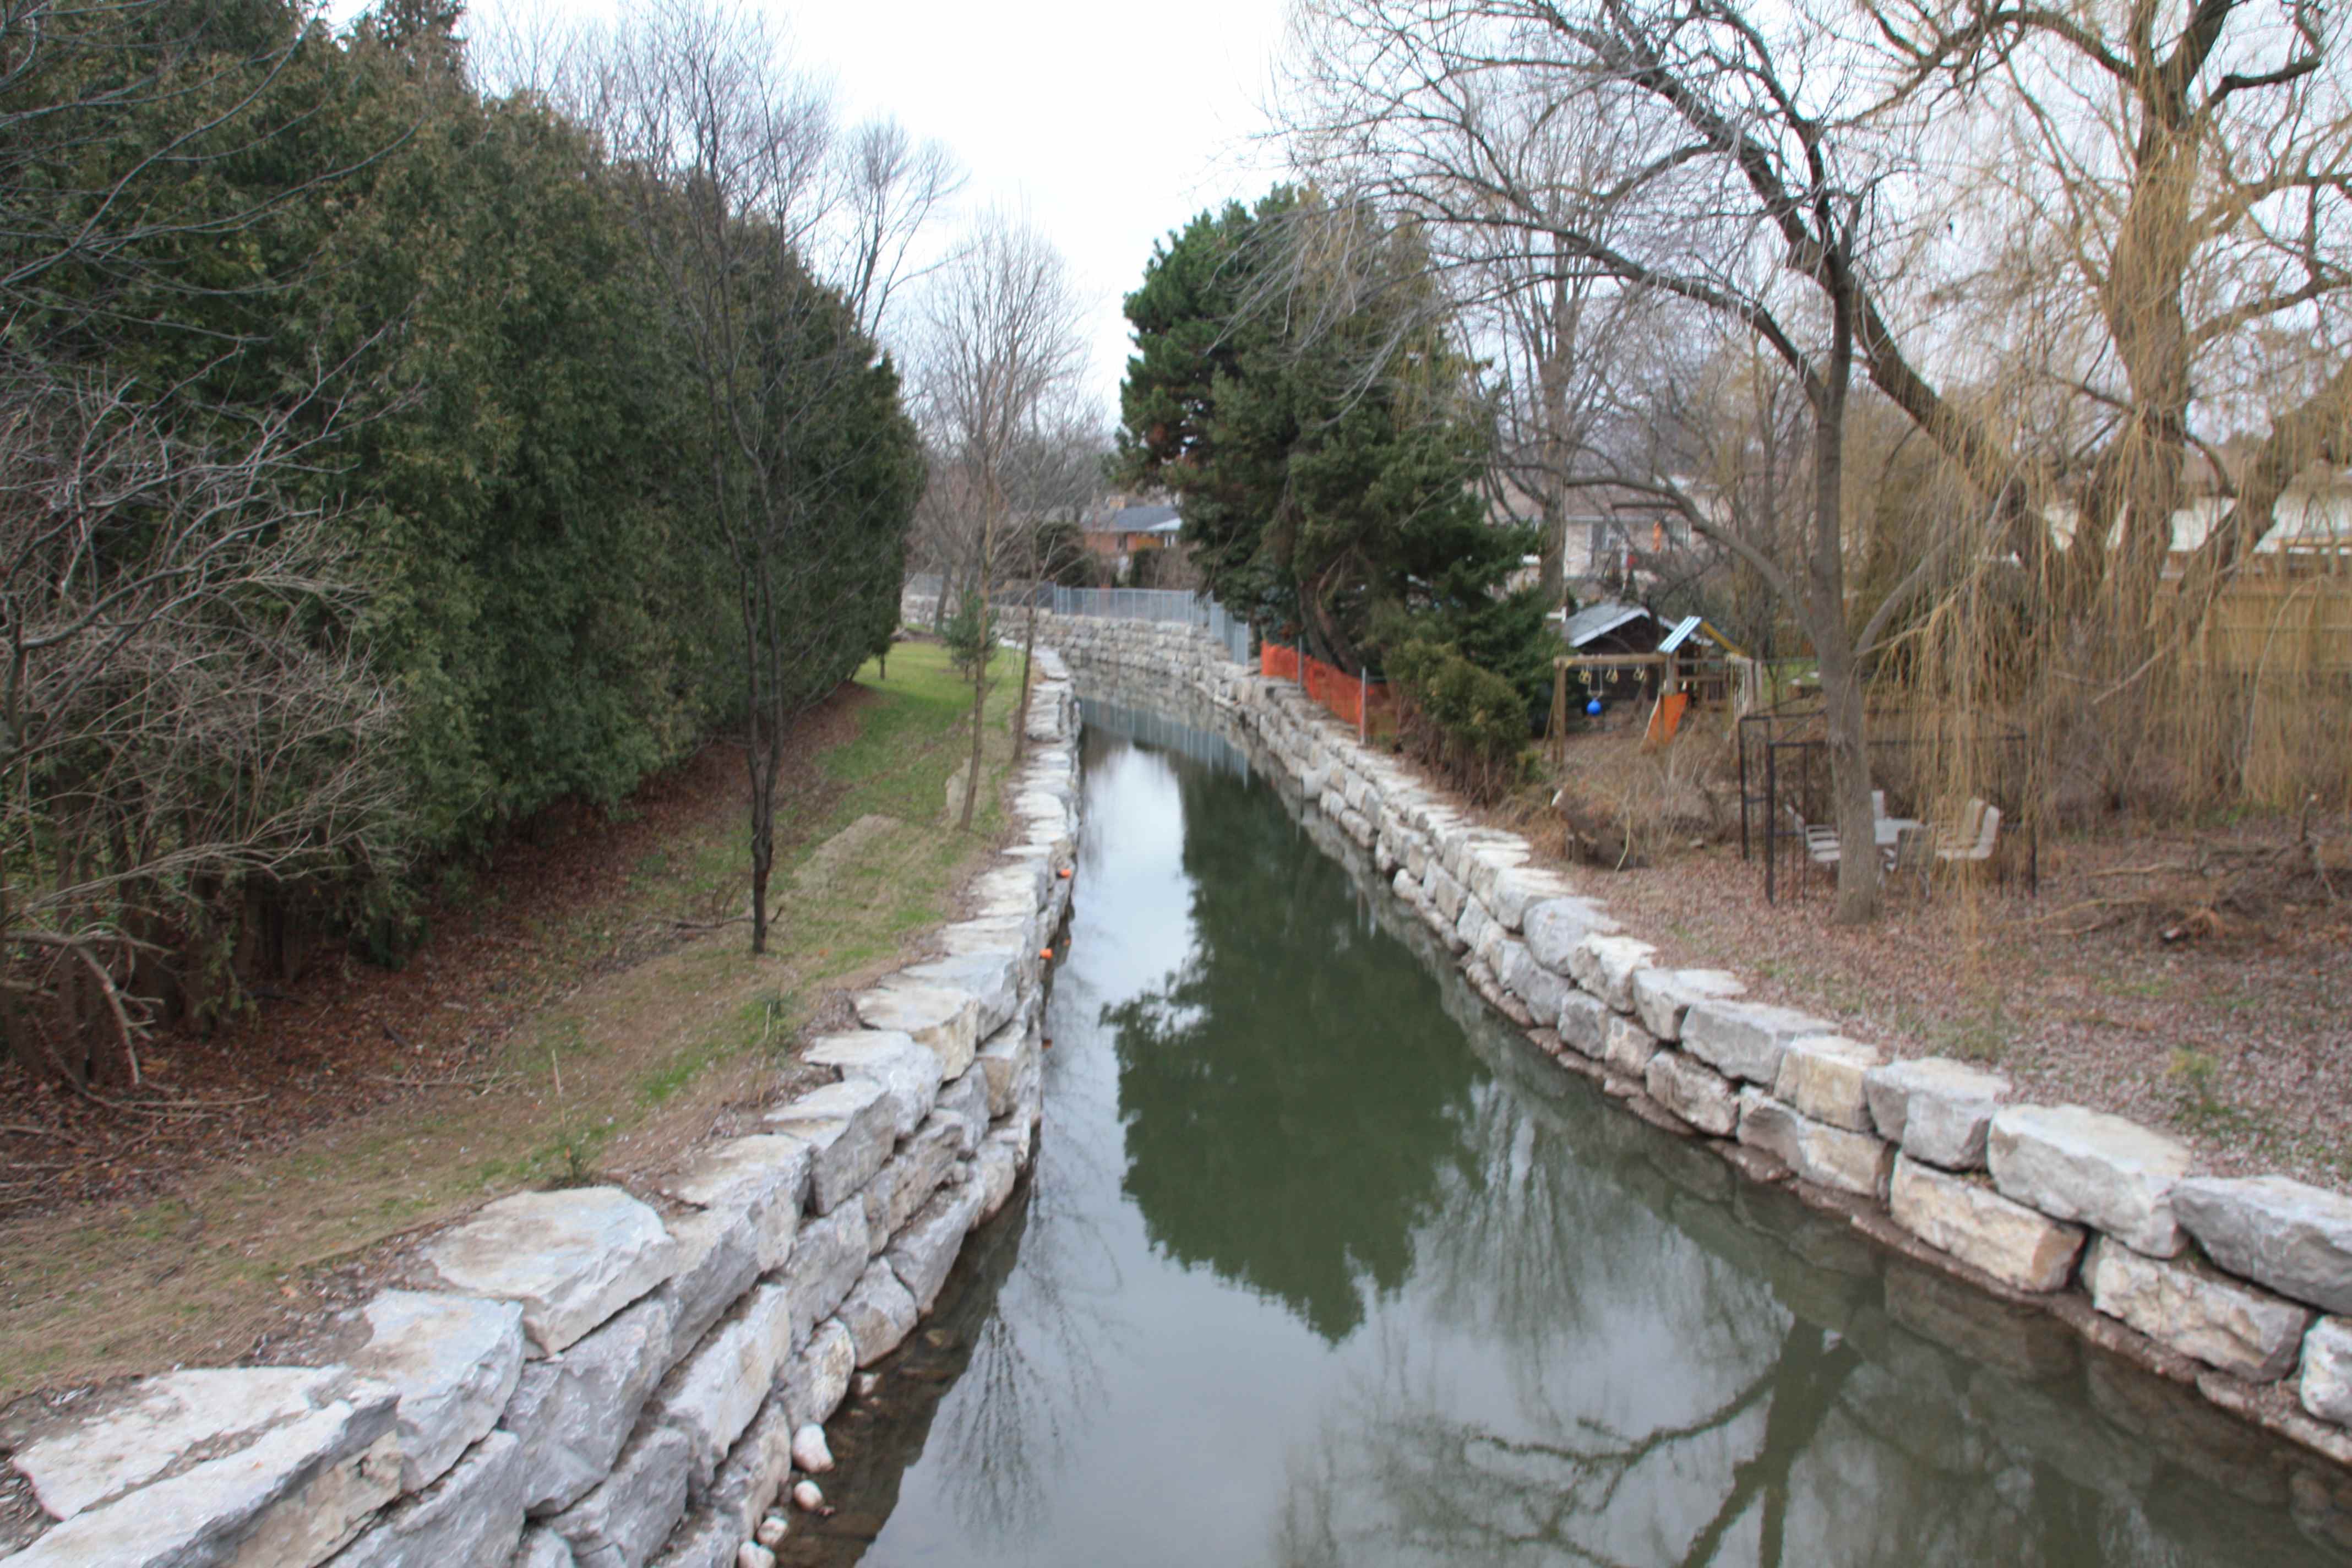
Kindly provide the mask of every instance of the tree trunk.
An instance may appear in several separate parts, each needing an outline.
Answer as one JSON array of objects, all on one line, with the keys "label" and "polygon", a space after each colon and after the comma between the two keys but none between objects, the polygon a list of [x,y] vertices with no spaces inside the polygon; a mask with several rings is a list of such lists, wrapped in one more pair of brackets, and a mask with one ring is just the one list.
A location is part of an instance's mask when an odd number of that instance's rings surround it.
[{"label": "tree trunk", "polygon": [[1853,315],[1852,291],[1843,277],[1846,258],[1838,258],[1831,344],[1811,395],[1814,416],[1813,512],[1808,589],[1802,599],[1817,656],[1823,700],[1840,853],[1834,924],[1855,925],[1874,921],[1880,912],[1880,858],[1876,846],[1863,676],[1847,618],[1843,578],[1843,478],[1844,424],[1851,377]]},{"label": "tree trunk", "polygon": [[981,640],[972,678],[973,696],[970,763],[959,827],[961,831],[969,832],[972,826],[982,763],[983,714],[987,670],[993,650],[990,628],[990,605],[984,580],[980,594],[979,623]]},{"label": "tree trunk", "polygon": [[1036,602],[1038,586],[1033,581],[1029,592],[1029,602],[1023,652],[1023,661],[1018,705],[1014,721],[1013,759],[1016,768],[1025,753],[1026,733],[1030,706],[1032,672],[1038,616]]},{"label": "tree trunk", "polygon": [[1852,925],[1869,923],[1880,914],[1881,880],[1863,685],[1842,618],[1833,636],[1825,641],[1817,640],[1840,855],[1834,924]]},{"label": "tree trunk", "polygon": [[772,748],[764,749],[756,718],[748,754],[751,788],[751,879],[752,908],[751,952],[756,955],[766,953],[768,931],[768,889],[773,860],[774,769],[768,760]]}]

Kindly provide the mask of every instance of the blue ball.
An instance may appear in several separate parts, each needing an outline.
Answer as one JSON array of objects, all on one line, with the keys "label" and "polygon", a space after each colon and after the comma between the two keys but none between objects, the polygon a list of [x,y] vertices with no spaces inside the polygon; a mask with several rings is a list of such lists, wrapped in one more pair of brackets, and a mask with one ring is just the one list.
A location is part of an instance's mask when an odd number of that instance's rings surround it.
[{"label": "blue ball", "polygon": [[1584,711],[1590,716],[1599,716],[1602,710],[1602,702],[1597,698],[1588,700]]}]

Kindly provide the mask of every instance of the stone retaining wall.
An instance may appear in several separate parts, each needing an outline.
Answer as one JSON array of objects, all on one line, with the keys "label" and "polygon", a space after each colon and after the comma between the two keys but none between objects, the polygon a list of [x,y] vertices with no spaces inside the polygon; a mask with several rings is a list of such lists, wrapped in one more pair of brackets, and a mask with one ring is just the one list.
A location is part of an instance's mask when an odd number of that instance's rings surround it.
[{"label": "stone retaining wall", "polygon": [[1394,895],[1446,945],[1480,994],[1549,1053],[1653,1123],[1715,1145],[1756,1180],[1784,1184],[1879,1240],[2007,1300],[2032,1302],[2098,1342],[2343,1464],[2352,1458],[2352,1198],[2283,1177],[2228,1179],[2197,1175],[2189,1148],[2163,1133],[2084,1107],[2024,1104],[1999,1074],[1953,1060],[1891,1056],[1797,1010],[1748,999],[1736,973],[1664,967],[1653,948],[1558,874],[1537,867],[1523,838],[1478,826],[1447,796],[1330,719],[1293,685],[1255,676],[1189,626],[1046,616],[1039,634],[1076,666],[1189,693],[1234,722],[1347,837],[1369,853]]},{"label": "stone retaining wall", "polygon": [[180,1370],[107,1393],[17,1446],[13,1461],[54,1523],[5,1563],[16,1568],[63,1565],[400,1568],[765,1568],[784,1515],[771,1510],[799,1465],[825,1465],[819,1428],[843,1403],[856,1373],[892,1352],[930,1310],[969,1231],[1001,1210],[1030,1162],[1042,1108],[1041,1033],[1047,947],[1068,909],[1078,805],[1075,700],[1067,674],[1048,653],[1029,713],[1030,756],[1012,795],[1021,837],[973,887],[977,913],[939,933],[948,956],[904,968],[854,998],[860,1029],[814,1042],[806,1059],[838,1070],[838,1079],[772,1108],[765,1132],[707,1146],[641,1197],[613,1185],[514,1194],[417,1247],[411,1289],[385,1290],[354,1317],[338,1365]]}]

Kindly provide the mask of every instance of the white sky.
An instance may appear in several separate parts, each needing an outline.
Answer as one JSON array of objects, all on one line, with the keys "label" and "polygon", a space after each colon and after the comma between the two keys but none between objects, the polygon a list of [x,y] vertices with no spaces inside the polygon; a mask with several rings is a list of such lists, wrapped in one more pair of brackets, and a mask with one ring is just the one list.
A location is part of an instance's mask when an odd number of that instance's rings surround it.
[{"label": "white sky", "polygon": [[[1118,0],[750,0],[783,26],[794,65],[835,79],[846,122],[887,111],[919,138],[941,141],[971,174],[961,206],[1003,205],[1027,217],[1063,251],[1087,310],[1091,386],[1108,426],[1117,423],[1117,391],[1129,347],[1118,300],[1139,282],[1153,243],[1205,207],[1261,194],[1275,179],[1276,163],[1252,135],[1261,127],[1272,59],[1281,38],[1285,0],[1192,0],[1179,8]],[[484,20],[536,14],[611,19],[613,0],[475,0],[472,12]],[[341,0],[341,15],[362,7]]]}]

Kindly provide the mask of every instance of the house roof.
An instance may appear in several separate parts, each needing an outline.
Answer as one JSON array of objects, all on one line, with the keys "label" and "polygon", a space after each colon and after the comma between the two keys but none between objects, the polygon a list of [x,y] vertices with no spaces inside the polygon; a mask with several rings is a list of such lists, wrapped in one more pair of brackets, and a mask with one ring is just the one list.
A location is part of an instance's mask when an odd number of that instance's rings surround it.
[{"label": "house roof", "polygon": [[1616,602],[1604,602],[1585,607],[1566,619],[1562,634],[1570,646],[1578,647],[1638,619],[1647,617],[1650,613],[1642,606]]},{"label": "house roof", "polygon": [[1672,653],[1703,626],[1703,618],[1696,614],[1685,617],[1674,626],[1660,641],[1657,651],[1661,653]]},{"label": "house roof", "polygon": [[1131,505],[1091,519],[1086,524],[1086,531],[1119,533],[1137,532],[1174,533],[1181,528],[1181,520],[1174,505]]}]

